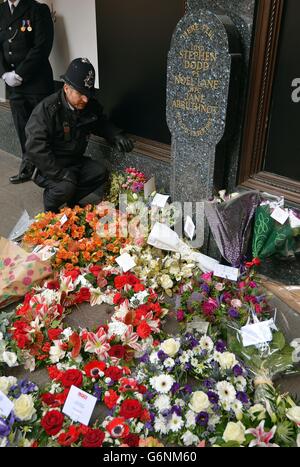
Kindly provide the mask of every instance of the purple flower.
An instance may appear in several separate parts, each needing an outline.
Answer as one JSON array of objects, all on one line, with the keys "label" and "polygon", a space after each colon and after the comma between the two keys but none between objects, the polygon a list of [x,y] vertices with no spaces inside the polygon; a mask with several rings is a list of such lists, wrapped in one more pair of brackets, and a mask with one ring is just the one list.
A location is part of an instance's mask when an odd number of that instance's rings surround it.
[{"label": "purple flower", "polygon": [[207,412],[201,411],[196,417],[196,423],[202,426],[207,426],[209,418],[209,416]]},{"label": "purple flower", "polygon": [[149,401],[149,400],[153,399],[154,395],[154,393],[149,391],[148,391],[144,394],[144,398]]},{"label": "purple flower", "polygon": [[194,349],[193,348],[198,346],[199,344],[199,340],[196,339],[193,335],[188,333],[188,334],[185,335],[185,337],[188,341],[188,346],[189,344],[190,349]]},{"label": "purple flower", "polygon": [[151,423],[149,422],[148,421],[145,425],[145,428],[151,431],[153,430],[153,427]]},{"label": "purple flower", "polygon": [[215,347],[218,352],[223,353],[226,349],[226,343],[224,341],[220,340],[218,340]]},{"label": "purple flower", "polygon": [[188,384],[186,385],[185,385],[183,389],[184,389],[184,391],[190,394],[194,391],[193,390],[192,387]]},{"label": "purple flower", "polygon": [[208,293],[210,292],[210,288],[207,284],[203,284],[202,283],[201,288],[203,291],[203,292]]},{"label": "purple flower", "polygon": [[10,434],[11,428],[11,427],[7,420],[0,418],[0,437],[6,437]]},{"label": "purple flower", "polygon": [[175,413],[176,415],[181,416],[182,412],[182,408],[180,406],[176,405],[171,408],[171,413]]},{"label": "purple flower", "polygon": [[156,417],[156,416],[154,412],[150,412],[150,419],[152,423],[155,419]]},{"label": "purple flower", "polygon": [[236,398],[241,402],[244,404],[247,404],[249,401],[248,397],[246,393],[242,391],[238,391],[236,395]]},{"label": "purple flower", "polygon": [[172,385],[171,390],[172,394],[174,394],[178,392],[180,388],[180,384],[176,382]]},{"label": "purple flower", "polygon": [[216,413],[220,412],[221,408],[218,404],[213,404],[212,406],[212,410]]},{"label": "purple flower", "polygon": [[219,398],[218,394],[212,391],[208,391],[207,394],[208,397],[210,402],[213,404],[217,404],[219,400]]},{"label": "purple flower", "polygon": [[232,308],[231,307],[228,311],[228,314],[231,318],[236,319],[239,317],[239,313],[236,309]]},{"label": "purple flower", "polygon": [[140,356],[139,361],[142,363],[148,363],[149,361],[149,355],[150,354],[146,353],[141,357]]},{"label": "purple flower", "polygon": [[97,398],[97,401],[101,401],[102,395],[102,390],[96,383],[94,386],[94,391],[93,395]]},{"label": "purple flower", "polygon": [[157,354],[158,357],[161,362],[164,362],[168,357],[168,356],[164,351],[160,350],[159,350]]},{"label": "purple flower", "polygon": [[235,365],[233,368],[234,377],[235,376],[237,377],[243,375],[243,370],[239,365]]},{"label": "purple flower", "polygon": [[205,388],[209,389],[213,388],[214,385],[214,381],[212,379],[208,378],[204,380],[203,383],[202,383]]},{"label": "purple flower", "polygon": [[190,371],[192,369],[192,365],[189,363],[185,363],[184,368],[186,369],[184,370]]}]

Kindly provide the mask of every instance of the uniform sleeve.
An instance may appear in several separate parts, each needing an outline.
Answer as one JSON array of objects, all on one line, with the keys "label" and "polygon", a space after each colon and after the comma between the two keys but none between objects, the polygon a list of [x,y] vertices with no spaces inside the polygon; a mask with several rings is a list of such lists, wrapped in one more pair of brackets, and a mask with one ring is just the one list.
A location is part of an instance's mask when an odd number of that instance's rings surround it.
[{"label": "uniform sleeve", "polygon": [[52,151],[51,147],[51,143],[53,132],[54,132],[53,127],[52,119],[42,101],[34,110],[31,115],[25,128],[26,138],[26,154],[31,163],[47,178],[53,180],[59,180],[63,179],[67,171],[57,166],[55,156]]},{"label": "uniform sleeve", "polygon": [[25,58],[16,68],[16,73],[23,78],[24,82],[28,81],[34,74],[39,72],[40,69],[48,58],[52,49],[54,34],[54,29],[51,15],[48,5],[42,4],[36,8],[34,26],[32,32],[34,34],[33,45]]},{"label": "uniform sleeve", "polygon": [[0,79],[2,76],[7,70],[5,66],[4,58],[2,48],[0,45]]},{"label": "uniform sleeve", "polygon": [[115,136],[122,133],[122,130],[115,126],[113,122],[110,121],[104,113],[102,105],[98,101],[94,100],[93,104],[94,108],[93,110],[98,118],[97,122],[93,130],[93,133],[98,136],[103,137],[111,144],[112,144]]},{"label": "uniform sleeve", "polygon": [[[5,63],[3,51],[4,35],[4,34],[2,31],[0,34],[0,77],[7,71],[7,67]],[[0,15],[2,12],[3,11],[0,11]]]}]

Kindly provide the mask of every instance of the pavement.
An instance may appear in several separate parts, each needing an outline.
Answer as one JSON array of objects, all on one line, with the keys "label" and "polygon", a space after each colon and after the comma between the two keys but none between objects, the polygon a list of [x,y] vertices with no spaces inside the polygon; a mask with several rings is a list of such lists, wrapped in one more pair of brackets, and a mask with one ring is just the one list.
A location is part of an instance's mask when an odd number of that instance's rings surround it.
[{"label": "pavement", "polygon": [[[31,218],[43,210],[42,194],[43,190],[30,181],[22,184],[14,185],[9,182],[9,177],[18,173],[20,159],[12,155],[0,150],[0,236],[7,237],[17,222],[25,209]],[[109,321],[113,308],[105,304],[93,307],[83,303],[66,318],[66,324],[75,327],[87,327],[92,328]],[[278,322],[288,341],[292,339],[300,336],[300,313],[292,306],[274,294],[270,299],[271,304],[274,310],[276,309]],[[19,377],[27,376],[38,385],[43,385],[48,382],[48,378],[46,370],[39,370],[30,374],[21,367],[19,367],[8,370],[9,374]],[[278,382],[283,391],[289,391],[300,398],[300,375],[293,375],[282,378]],[[177,323],[172,313],[164,326],[164,330],[171,334],[176,334],[178,331]]]},{"label": "pavement", "polygon": [[20,164],[20,159],[17,157],[0,150],[0,235],[7,238],[10,232],[18,221],[25,209],[31,218],[43,210],[43,200],[42,196],[43,190],[36,185],[31,181],[25,183],[14,185],[9,182],[9,177],[18,173]]}]

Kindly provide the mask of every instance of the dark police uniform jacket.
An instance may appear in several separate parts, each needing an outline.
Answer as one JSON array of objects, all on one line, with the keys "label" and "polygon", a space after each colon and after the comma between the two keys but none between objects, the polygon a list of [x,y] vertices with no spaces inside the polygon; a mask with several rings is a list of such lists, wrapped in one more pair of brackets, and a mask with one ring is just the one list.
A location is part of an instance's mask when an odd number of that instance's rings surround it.
[{"label": "dark police uniform jacket", "polygon": [[8,87],[9,91],[13,90],[18,93],[25,94],[48,94],[53,92],[53,73],[48,58],[52,49],[54,32],[53,23],[49,7],[45,4],[41,4],[33,0],[21,0],[12,15],[9,6],[8,1],[0,5],[0,78],[5,72],[14,71],[23,79],[22,85],[15,88]]},{"label": "dark police uniform jacket", "polygon": [[48,179],[58,181],[63,179],[73,181],[72,176],[72,168],[79,168],[85,161],[84,154],[87,146],[90,133],[103,137],[112,143],[115,135],[123,132],[107,119],[108,118],[104,115],[102,105],[94,98],[90,99],[85,109],[81,111],[72,110],[66,100],[63,89],[43,99],[33,111],[25,129],[26,135],[26,153],[28,158],[38,170],[39,174]]}]

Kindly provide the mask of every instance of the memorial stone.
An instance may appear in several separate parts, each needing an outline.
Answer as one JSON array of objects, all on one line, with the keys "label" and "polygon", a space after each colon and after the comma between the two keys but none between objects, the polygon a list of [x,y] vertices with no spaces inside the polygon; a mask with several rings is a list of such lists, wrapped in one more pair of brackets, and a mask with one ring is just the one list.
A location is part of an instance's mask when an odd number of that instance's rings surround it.
[{"label": "memorial stone", "polygon": [[212,13],[207,11],[201,11],[197,13],[188,13],[178,24],[173,35],[168,60],[167,85],[167,122],[172,135],[172,159],[171,192],[174,201],[198,201],[209,198],[213,193],[213,187],[216,146],[224,134],[226,118],[227,103],[230,79],[231,61],[227,31],[220,19]]}]

